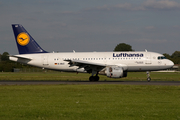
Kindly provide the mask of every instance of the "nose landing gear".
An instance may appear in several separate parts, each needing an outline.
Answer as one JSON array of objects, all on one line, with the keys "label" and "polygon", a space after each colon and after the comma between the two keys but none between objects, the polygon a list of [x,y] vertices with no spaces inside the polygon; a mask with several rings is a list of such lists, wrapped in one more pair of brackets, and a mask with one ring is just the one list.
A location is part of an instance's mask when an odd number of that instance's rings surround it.
[{"label": "nose landing gear", "polygon": [[150,72],[149,71],[145,72],[147,73],[147,81],[150,82],[151,80],[150,76]]}]

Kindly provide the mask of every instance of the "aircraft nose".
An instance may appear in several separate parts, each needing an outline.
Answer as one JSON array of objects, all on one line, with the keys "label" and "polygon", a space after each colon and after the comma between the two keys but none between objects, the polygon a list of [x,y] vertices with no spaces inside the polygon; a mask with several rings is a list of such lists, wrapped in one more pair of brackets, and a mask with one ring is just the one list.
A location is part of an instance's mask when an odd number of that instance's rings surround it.
[{"label": "aircraft nose", "polygon": [[174,65],[175,64],[171,61],[169,61],[169,66],[173,67]]}]

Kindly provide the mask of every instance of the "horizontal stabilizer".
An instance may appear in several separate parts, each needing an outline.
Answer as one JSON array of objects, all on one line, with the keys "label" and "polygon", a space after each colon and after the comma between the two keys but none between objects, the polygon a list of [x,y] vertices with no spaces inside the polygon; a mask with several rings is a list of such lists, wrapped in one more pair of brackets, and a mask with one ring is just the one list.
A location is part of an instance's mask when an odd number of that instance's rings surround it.
[{"label": "horizontal stabilizer", "polygon": [[32,58],[25,57],[19,56],[9,55],[9,57],[20,58],[21,59],[32,60]]}]

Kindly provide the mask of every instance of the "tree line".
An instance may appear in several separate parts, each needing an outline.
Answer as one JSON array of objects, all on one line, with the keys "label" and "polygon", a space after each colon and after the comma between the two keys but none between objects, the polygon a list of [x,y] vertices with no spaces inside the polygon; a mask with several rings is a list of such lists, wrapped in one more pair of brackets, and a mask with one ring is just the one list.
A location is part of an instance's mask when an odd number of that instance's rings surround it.
[{"label": "tree line", "polygon": [[175,51],[172,55],[166,54],[168,53],[162,54],[168,59],[169,59],[175,63],[173,64],[180,64],[180,51]]},{"label": "tree line", "polygon": [[13,72],[13,69],[16,68],[27,68],[31,67],[31,66],[20,64],[22,63],[19,63],[12,61],[9,60],[9,53],[7,52],[2,53],[4,54],[0,54],[0,72]]},{"label": "tree line", "polygon": [[[9,60],[9,53],[7,52],[2,53],[4,54],[0,54],[0,72],[12,72],[14,68],[34,68],[33,66],[25,65],[20,63],[14,62]],[[170,55],[166,53],[162,54],[168,59],[169,59],[175,63],[173,64],[180,64],[180,51],[176,51],[171,55]],[[135,51],[132,48],[132,46],[124,43],[121,43],[117,45],[114,49],[114,51]]]}]

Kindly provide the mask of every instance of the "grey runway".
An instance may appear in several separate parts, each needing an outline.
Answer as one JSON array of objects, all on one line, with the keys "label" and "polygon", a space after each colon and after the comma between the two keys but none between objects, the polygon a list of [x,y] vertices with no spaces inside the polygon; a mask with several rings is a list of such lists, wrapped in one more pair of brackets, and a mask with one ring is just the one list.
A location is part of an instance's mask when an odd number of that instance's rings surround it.
[{"label": "grey runway", "polygon": [[145,81],[100,81],[96,82],[84,81],[55,81],[49,80],[43,81],[37,80],[39,81],[35,80],[25,80],[27,81],[21,80],[15,80],[17,81],[11,80],[1,80],[0,83],[0,85],[61,85],[59,84],[67,85],[65,84],[72,85],[79,85],[83,84],[83,85],[100,84],[116,84],[133,85],[165,85],[170,86],[168,85],[175,86],[180,86],[180,81],[153,81],[149,82]]}]

